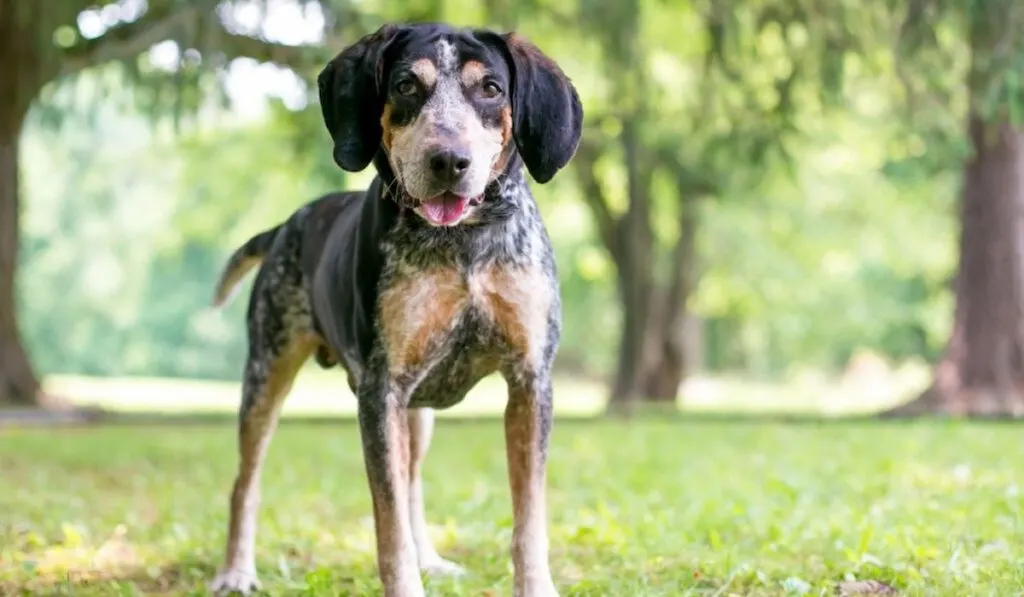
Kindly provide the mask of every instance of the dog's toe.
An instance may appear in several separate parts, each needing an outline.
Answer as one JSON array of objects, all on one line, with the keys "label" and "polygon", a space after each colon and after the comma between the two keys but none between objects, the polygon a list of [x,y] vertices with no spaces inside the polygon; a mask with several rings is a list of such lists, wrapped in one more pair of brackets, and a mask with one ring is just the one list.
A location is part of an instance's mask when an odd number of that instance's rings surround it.
[{"label": "dog's toe", "polygon": [[420,568],[427,576],[461,576],[466,573],[466,569],[461,566],[438,556],[430,559],[421,564]]},{"label": "dog's toe", "polygon": [[238,569],[230,569],[220,572],[209,585],[210,591],[216,595],[227,595],[235,593],[242,595],[248,595],[260,589],[261,585],[254,571],[250,571]]}]

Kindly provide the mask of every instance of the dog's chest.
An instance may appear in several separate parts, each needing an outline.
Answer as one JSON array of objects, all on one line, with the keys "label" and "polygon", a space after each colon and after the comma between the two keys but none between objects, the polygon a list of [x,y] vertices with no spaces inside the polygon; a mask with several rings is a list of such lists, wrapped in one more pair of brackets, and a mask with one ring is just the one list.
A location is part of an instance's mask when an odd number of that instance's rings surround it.
[{"label": "dog's chest", "polygon": [[481,378],[506,364],[540,362],[548,341],[549,318],[553,302],[553,287],[550,278],[538,264],[521,265],[492,265],[474,269],[440,266],[422,270],[399,268],[380,293],[379,312],[380,329],[390,376],[417,384],[411,399],[414,406],[445,407],[455,403]]}]

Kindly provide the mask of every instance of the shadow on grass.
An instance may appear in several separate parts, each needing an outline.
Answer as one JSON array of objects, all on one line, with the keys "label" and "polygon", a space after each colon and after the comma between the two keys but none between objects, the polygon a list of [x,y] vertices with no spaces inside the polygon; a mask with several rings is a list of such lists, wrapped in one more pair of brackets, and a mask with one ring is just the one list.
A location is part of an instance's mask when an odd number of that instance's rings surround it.
[{"label": "shadow on grass", "polygon": [[20,585],[12,582],[0,582],[0,595],[60,596],[99,593],[106,594],[117,593],[119,588],[133,588],[128,594],[156,595],[188,593],[204,586],[214,575],[215,569],[211,562],[198,559],[187,559],[160,566],[149,566],[141,565],[129,566],[101,567],[40,573],[33,575],[32,579]]}]

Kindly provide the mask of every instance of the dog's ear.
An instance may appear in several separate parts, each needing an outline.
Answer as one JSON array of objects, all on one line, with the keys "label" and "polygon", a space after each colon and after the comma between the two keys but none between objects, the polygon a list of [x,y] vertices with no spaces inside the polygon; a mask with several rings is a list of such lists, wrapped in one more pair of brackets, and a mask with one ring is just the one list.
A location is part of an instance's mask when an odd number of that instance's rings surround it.
[{"label": "dog's ear", "polygon": [[318,76],[319,97],[324,121],[334,143],[333,156],[335,161],[342,169],[352,172],[362,171],[371,162],[381,143],[382,131],[380,120],[383,110],[384,96],[381,88],[384,62],[384,53],[400,29],[394,25],[385,25],[374,33],[365,36],[344,50],[328,63]]},{"label": "dog's ear", "polygon": [[490,34],[499,42],[510,68],[512,81],[511,98],[513,118],[513,134],[519,153],[532,177],[539,183],[546,183],[571,160],[579,145],[583,122],[583,110],[578,94],[572,83],[555,62],[542,53],[534,44],[514,34],[503,35]]}]

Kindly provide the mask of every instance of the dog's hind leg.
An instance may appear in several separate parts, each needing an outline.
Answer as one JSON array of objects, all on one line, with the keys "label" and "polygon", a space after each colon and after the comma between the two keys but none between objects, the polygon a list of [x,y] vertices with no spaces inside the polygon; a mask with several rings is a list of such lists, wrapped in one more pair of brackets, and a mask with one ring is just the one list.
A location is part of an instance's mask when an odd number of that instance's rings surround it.
[{"label": "dog's hind leg", "polygon": [[264,354],[254,345],[251,349],[245,372],[239,424],[239,469],[230,500],[230,522],[224,566],[210,585],[210,590],[217,594],[236,592],[245,595],[259,588],[255,564],[255,543],[261,467],[279,416],[280,409],[298,371],[317,346],[314,340],[294,338],[279,350],[269,350]]},{"label": "dog's hind leg", "polygon": [[427,408],[409,408],[408,415],[410,438],[410,462],[409,511],[414,541],[416,547],[420,569],[428,574],[443,575],[459,575],[464,572],[463,568],[442,558],[438,553],[428,535],[428,527],[425,514],[425,504],[422,477],[422,466],[430,445],[434,424],[434,410]]}]

